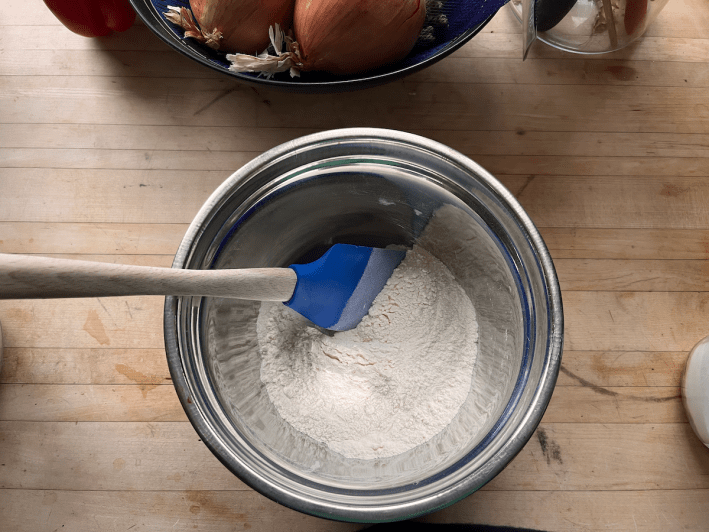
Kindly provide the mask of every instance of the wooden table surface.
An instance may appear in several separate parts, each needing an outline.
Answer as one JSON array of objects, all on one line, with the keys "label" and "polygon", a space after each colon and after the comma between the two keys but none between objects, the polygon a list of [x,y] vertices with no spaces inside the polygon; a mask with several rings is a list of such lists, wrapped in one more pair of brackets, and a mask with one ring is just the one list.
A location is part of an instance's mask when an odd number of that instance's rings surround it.
[{"label": "wooden table surface", "polygon": [[[40,0],[5,0],[0,35],[0,251],[168,267],[187,226],[208,195],[237,168],[271,147],[311,132],[350,126],[384,127],[417,133],[449,145],[482,164],[512,191],[540,229],[558,269],[565,310],[565,348],[559,382],[540,428],[510,465],[481,491],[425,520],[521,526],[545,530],[709,530],[709,453],[689,427],[680,399],[680,378],[689,349],[709,332],[709,8],[708,0],[672,0],[639,43],[612,55],[587,57],[565,54],[536,42],[527,61],[521,62],[520,28],[506,8],[475,38],[453,55],[422,72],[381,87],[343,95],[295,95],[248,86],[205,69],[170,50],[140,23],[124,34],[93,40],[76,36],[60,25]],[[187,421],[169,379],[162,334],[162,297],[0,302],[6,350],[0,381],[0,529],[4,531],[175,530],[356,530],[357,526],[318,520],[281,507],[244,486],[211,455]]]}]

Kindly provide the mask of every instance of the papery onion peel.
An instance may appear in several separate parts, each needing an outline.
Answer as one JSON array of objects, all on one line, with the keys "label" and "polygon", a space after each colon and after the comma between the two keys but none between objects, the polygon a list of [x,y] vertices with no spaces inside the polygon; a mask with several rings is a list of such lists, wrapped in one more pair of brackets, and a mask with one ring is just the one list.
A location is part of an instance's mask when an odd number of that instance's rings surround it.
[{"label": "papery onion peel", "polygon": [[291,27],[295,0],[190,0],[191,13],[185,8],[169,7],[164,17],[186,30],[185,36],[193,38],[213,48],[229,52],[239,52],[247,54],[256,54],[265,50],[269,43],[268,28],[278,23],[282,27]]},{"label": "papery onion peel", "polygon": [[270,39],[277,55],[260,54],[257,58],[236,54],[226,56],[232,63],[230,70],[241,72],[260,72],[271,76],[274,72],[290,71],[292,76],[301,71],[322,71],[340,75],[365,72],[403,59],[412,49],[423,27],[426,11],[424,0],[296,0],[293,24],[295,39],[284,34],[280,27],[270,29]]}]

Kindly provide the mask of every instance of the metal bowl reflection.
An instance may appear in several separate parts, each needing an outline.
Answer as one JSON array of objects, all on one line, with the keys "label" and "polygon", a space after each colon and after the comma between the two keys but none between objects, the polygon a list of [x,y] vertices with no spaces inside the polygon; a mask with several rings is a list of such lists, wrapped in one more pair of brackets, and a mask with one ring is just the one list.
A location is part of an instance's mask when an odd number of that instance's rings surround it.
[{"label": "metal bowl reflection", "polygon": [[444,146],[418,136],[380,129],[345,129],[310,135],[270,150],[233,174],[218,188],[193,221],[177,253],[173,267],[206,269],[286,266],[338,242],[378,246],[419,244],[447,265],[473,301],[478,317],[479,345],[470,394],[453,422],[434,438],[408,452],[385,459],[350,460],[292,428],[276,412],[260,379],[260,357],[256,334],[259,303],[215,298],[167,297],[165,307],[165,337],[170,372],[186,413],[204,442],[227,467],[256,490],[278,502],[308,514],[340,520],[378,522],[414,517],[447,506],[480,488],[504,468],[531,437],[551,397],[560,365],[563,319],[559,287],[551,259],[537,230],[511,194],[492,176],[469,159]]}]

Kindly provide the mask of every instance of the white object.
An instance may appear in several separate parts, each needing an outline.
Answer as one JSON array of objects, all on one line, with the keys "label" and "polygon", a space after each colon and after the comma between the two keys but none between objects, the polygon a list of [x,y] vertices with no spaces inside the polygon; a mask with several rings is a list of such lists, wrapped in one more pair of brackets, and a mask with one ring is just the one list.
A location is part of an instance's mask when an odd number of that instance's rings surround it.
[{"label": "white object", "polygon": [[478,327],[472,302],[447,267],[416,245],[394,272],[366,315],[355,329],[329,337],[303,326],[290,316],[290,308],[262,302],[257,325],[259,344],[262,358],[261,377],[270,398],[281,417],[295,428],[346,457],[365,460],[397,455],[426,442],[449,425],[470,393],[477,350]]},{"label": "white object", "polygon": [[694,346],[689,355],[682,380],[681,386],[683,401],[690,424],[701,441],[709,448],[709,337],[706,337]]}]

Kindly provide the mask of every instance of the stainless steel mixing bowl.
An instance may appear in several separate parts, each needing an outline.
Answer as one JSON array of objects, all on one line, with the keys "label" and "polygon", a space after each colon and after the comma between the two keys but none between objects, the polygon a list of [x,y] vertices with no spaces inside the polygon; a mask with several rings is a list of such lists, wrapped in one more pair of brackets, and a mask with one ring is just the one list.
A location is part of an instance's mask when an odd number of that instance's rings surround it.
[{"label": "stainless steel mixing bowl", "polygon": [[428,139],[395,131],[375,129],[343,129],[311,135],[269,150],[233,174],[216,190],[190,225],[172,267],[205,269],[283,266],[313,259],[334,242],[379,246],[419,244],[445,263],[470,296],[478,316],[479,346],[469,397],[451,424],[428,442],[395,457],[372,460],[350,460],[292,428],[277,414],[260,379],[260,356],[255,329],[260,303],[217,298],[167,297],[165,307],[165,340],[170,371],[183,407],[202,440],[229,469],[249,485],[271,499],[308,514],[340,520],[378,522],[410,518],[445,507],[474,492],[498,474],[528,441],[545,411],[555,384],[561,359],[563,320],[559,284],[548,252],[534,225],[511,194],[491,175],[463,155]]}]

